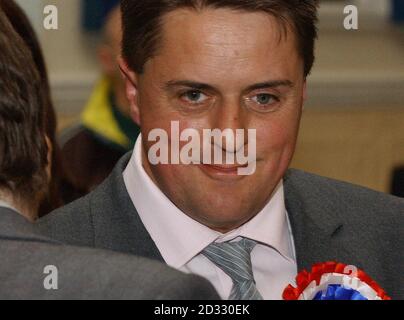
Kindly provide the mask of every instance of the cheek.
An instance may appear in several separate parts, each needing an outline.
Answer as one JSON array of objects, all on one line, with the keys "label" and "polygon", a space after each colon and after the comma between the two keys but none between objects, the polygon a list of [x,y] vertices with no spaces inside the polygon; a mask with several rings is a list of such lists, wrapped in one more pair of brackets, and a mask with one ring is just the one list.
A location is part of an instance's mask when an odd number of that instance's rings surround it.
[{"label": "cheek", "polygon": [[283,152],[294,146],[296,141],[300,117],[298,111],[295,111],[295,114],[293,114],[274,116],[266,121],[264,121],[257,126],[257,151],[259,155],[265,156],[266,153]]}]

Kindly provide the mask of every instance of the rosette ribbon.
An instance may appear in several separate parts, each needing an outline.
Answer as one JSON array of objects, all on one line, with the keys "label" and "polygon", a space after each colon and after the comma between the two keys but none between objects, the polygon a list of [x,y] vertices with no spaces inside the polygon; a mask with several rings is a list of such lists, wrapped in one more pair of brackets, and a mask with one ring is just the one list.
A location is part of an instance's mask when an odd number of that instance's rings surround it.
[{"label": "rosette ribbon", "polygon": [[356,267],[335,262],[318,263],[313,266],[311,272],[304,271],[300,272],[296,278],[296,286],[289,285],[283,292],[283,299],[286,300],[392,300],[379,285],[374,281],[364,272]]}]

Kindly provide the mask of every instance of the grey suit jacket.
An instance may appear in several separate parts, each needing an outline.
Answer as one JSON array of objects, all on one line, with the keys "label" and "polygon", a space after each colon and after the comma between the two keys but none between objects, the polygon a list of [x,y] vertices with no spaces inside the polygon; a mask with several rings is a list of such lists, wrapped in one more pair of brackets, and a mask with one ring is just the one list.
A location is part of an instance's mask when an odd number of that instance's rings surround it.
[{"label": "grey suit jacket", "polygon": [[[123,299],[178,300],[184,299],[199,300],[215,300],[220,298],[209,282],[199,277],[184,274],[170,268],[159,262],[139,257],[101,250],[63,246],[37,234],[32,225],[12,210],[0,208],[0,299]],[[52,266],[50,270],[44,270],[48,266]]]},{"label": "grey suit jacket", "polygon": [[[286,207],[290,218],[296,249],[299,270],[310,269],[313,264],[330,261],[334,261],[355,266],[362,269],[384,288],[393,299],[404,298],[403,289],[403,234],[404,200],[345,183],[290,169],[284,178],[285,196]],[[39,222],[39,228],[53,238],[71,244],[95,247],[130,253],[157,260],[163,261],[161,254],[142,223],[136,210],[133,205],[125,187],[122,174],[130,158],[129,154],[122,158],[108,179],[91,194],[49,215]]]}]

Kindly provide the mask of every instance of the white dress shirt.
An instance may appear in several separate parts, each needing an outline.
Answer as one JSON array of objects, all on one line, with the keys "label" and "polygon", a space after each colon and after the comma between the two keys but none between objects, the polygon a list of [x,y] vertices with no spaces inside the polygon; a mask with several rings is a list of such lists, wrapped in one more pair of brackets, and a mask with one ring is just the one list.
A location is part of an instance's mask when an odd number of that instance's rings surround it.
[{"label": "white dress shirt", "polygon": [[197,274],[209,280],[223,299],[228,299],[233,285],[231,278],[201,253],[207,246],[214,242],[238,241],[242,237],[254,240],[258,243],[251,253],[253,271],[258,290],[265,300],[277,300],[282,299],[282,294],[287,285],[294,282],[297,271],[294,244],[285,206],[283,182],[279,184],[271,199],[261,212],[246,224],[226,234],[222,234],[201,224],[184,213],[172,203],[150,178],[144,169],[142,163],[142,141],[141,135],[137,140],[131,160],[123,174],[126,187],[133,203],[145,227],[168,265],[183,272]]}]

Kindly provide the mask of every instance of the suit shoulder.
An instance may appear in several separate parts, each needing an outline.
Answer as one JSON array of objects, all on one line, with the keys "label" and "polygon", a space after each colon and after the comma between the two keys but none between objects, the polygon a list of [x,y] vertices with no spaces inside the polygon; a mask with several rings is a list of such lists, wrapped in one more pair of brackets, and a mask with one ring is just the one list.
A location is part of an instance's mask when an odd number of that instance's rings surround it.
[{"label": "suit shoulder", "polygon": [[93,227],[90,202],[91,194],[90,194],[52,212],[38,221],[36,225],[39,231],[44,235],[67,244],[82,245],[91,245],[93,241],[92,237],[89,235],[93,234]]},{"label": "suit shoulder", "polygon": [[292,169],[287,172],[285,179],[286,189],[292,189],[306,199],[313,197],[329,202],[339,209],[341,214],[355,212],[355,215],[363,218],[370,217],[375,221],[383,219],[386,223],[386,219],[392,223],[400,221],[402,222],[404,217],[404,199],[393,196],[349,183],[328,178],[298,170]]}]

